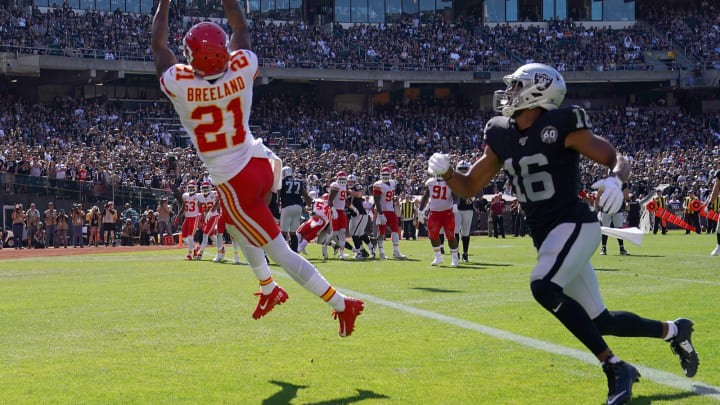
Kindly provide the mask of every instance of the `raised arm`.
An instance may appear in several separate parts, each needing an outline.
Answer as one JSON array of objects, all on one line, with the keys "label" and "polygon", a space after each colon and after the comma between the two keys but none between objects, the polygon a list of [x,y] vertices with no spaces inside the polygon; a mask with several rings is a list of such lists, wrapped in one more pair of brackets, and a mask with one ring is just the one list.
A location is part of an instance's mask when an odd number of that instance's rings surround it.
[{"label": "raised arm", "polygon": [[[485,148],[483,156],[471,167],[470,171],[466,174],[455,172],[449,164],[449,160],[445,163],[437,161],[444,155],[435,154],[431,157],[430,164],[430,169],[437,174],[441,174],[443,178],[455,194],[464,199],[468,199],[479,193],[492,179],[502,167],[500,160],[488,144]],[[438,169],[443,173],[437,173]],[[441,170],[445,167],[445,171]],[[438,167],[433,167],[439,165]]]},{"label": "raised arm", "polygon": [[178,63],[175,56],[168,46],[168,19],[170,0],[160,0],[153,20],[152,29],[152,51],[157,73],[159,77],[170,67]]},{"label": "raised arm", "polygon": [[232,31],[230,42],[231,51],[242,49],[251,50],[251,38],[247,20],[244,13],[237,0],[222,0],[223,6],[225,10],[226,16],[231,27]]}]

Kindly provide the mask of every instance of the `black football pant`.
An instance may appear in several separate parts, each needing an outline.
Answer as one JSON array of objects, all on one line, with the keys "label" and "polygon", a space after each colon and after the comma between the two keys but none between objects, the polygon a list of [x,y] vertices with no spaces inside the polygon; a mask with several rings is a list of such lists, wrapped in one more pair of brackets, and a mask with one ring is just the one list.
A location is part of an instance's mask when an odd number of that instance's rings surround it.
[{"label": "black football pant", "polygon": [[[688,224],[696,229],[696,233],[699,234],[701,233],[701,228],[699,222],[699,215],[696,211],[696,213],[692,213],[688,214],[685,215],[685,220]],[[689,232],[691,231],[686,229],[686,234],[687,234],[691,233]]]},{"label": "black football pant", "polygon": [[501,235],[504,239],[505,237],[504,224],[502,215],[499,215],[493,214],[493,222],[494,234],[495,238],[497,238]]}]

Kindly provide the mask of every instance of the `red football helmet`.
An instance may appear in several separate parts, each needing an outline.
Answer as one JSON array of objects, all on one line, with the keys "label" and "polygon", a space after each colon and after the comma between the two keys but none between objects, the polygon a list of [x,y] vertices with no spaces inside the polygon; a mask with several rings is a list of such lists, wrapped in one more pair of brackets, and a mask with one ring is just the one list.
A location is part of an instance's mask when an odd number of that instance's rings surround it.
[{"label": "red football helmet", "polygon": [[193,68],[196,74],[204,79],[211,80],[215,79],[224,73],[227,68],[230,57],[228,49],[228,38],[226,32],[218,25],[212,22],[203,22],[193,26],[186,34],[183,41],[183,49],[184,55],[187,61]]},{"label": "red football helmet", "polygon": [[389,182],[392,178],[392,169],[388,166],[382,168],[380,173],[380,177],[383,182]]},{"label": "red football helmet", "polygon": [[336,177],[338,184],[343,185],[347,185],[347,176],[346,172],[342,171],[341,171],[337,173],[337,177]]}]

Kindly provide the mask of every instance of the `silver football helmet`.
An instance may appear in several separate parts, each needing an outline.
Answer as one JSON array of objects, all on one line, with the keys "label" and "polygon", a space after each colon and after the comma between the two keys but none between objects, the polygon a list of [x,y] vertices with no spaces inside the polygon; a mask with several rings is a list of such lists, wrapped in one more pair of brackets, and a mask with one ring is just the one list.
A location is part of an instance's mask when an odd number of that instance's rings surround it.
[{"label": "silver football helmet", "polygon": [[281,176],[284,180],[284,178],[293,176],[294,172],[292,168],[293,167],[286,166],[282,168],[281,172]]},{"label": "silver football helmet", "polygon": [[471,166],[470,162],[463,160],[458,163],[455,169],[458,172],[464,174],[468,173],[471,167]]},{"label": "silver football helmet", "polygon": [[516,111],[539,107],[550,111],[560,106],[566,94],[566,85],[562,76],[553,68],[544,64],[532,63],[521,66],[513,73],[502,78],[508,87],[504,90],[499,90],[494,93],[493,102],[493,107],[496,112],[500,112],[503,116],[511,117]]},{"label": "silver football helmet", "polygon": [[357,177],[353,174],[351,174],[347,176],[347,184],[349,188],[357,183]]}]

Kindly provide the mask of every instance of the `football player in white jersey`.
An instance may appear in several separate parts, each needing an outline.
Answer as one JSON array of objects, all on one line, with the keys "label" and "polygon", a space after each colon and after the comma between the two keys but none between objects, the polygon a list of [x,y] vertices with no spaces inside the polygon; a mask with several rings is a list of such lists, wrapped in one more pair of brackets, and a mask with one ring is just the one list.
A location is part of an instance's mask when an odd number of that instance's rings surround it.
[{"label": "football player in white jersey", "polygon": [[377,243],[380,259],[387,259],[384,253],[383,244],[385,235],[386,227],[390,227],[393,244],[393,257],[396,259],[403,259],[407,256],[400,254],[399,247],[400,233],[397,215],[394,208],[396,184],[392,177],[392,169],[389,167],[383,167],[380,173],[380,180],[374,183],[373,188],[373,196],[377,210],[376,223],[378,227],[378,234]]},{"label": "football player in white jersey", "polygon": [[[202,213],[205,217],[203,228],[203,239],[198,254],[194,259],[201,260],[208,243],[209,237],[215,235],[219,217],[219,199],[216,191],[212,190],[212,184],[205,180],[201,185],[200,203]],[[216,243],[218,250],[218,255],[214,261],[219,262],[223,257],[218,258],[222,252],[224,256],[223,243],[224,243],[222,234],[217,231],[216,239]]]},{"label": "football player in white jersey", "polygon": [[439,237],[441,228],[443,228],[452,254],[452,260],[451,265],[456,268],[459,264],[458,243],[454,233],[455,227],[455,215],[457,212],[456,197],[442,178],[431,177],[426,182],[426,188],[420,204],[420,211],[424,212],[427,206],[429,213],[427,223],[429,239],[433,248],[435,257],[431,265],[436,266],[440,265],[443,261],[441,250],[442,243]]},{"label": "football player in white jersey", "polygon": [[[320,234],[327,228],[330,222],[328,218],[330,209],[327,202],[328,196],[326,193],[323,198],[315,199],[312,205],[312,216],[298,227],[296,234],[298,241],[298,251],[307,255],[306,247],[309,242],[318,237],[318,243],[321,242]],[[327,260],[327,245],[323,244],[325,257]]]},{"label": "football player in white jersey", "polygon": [[194,242],[194,235],[200,225],[202,220],[201,213],[201,203],[200,196],[197,192],[197,184],[193,179],[186,184],[184,195],[182,193],[183,209],[185,217],[182,226],[181,234],[182,240],[186,243],[188,250],[186,260],[194,260],[198,252]]},{"label": "football player in white jersey", "polygon": [[330,185],[330,189],[328,203],[332,220],[332,234],[329,241],[336,240],[339,250],[338,259],[343,261],[346,257],[344,254],[345,239],[348,222],[346,213],[345,212],[347,196],[347,174],[343,171],[339,171],[335,181]]},{"label": "football player in white jersey", "polygon": [[253,94],[253,84],[258,72],[258,58],[251,49],[250,33],[245,15],[237,0],[221,0],[232,32],[230,39],[220,26],[211,22],[198,23],[189,29],[183,40],[183,49],[188,65],[180,64],[168,46],[168,19],[170,0],[160,0],[153,20],[152,31],[152,49],[161,89],[170,100],[214,183],[218,191],[227,229],[232,237],[240,242],[242,250],[260,284],[259,301],[252,317],[257,320],[288,299],[288,295],[273,279],[263,251],[276,263],[280,264],[295,281],[330,304],[334,310],[333,316],[340,321],[339,335],[344,338],[353,332],[356,319],[363,309],[363,301],[348,297],[335,290],[309,262],[291,250],[280,234],[280,230],[266,203],[266,196],[279,189],[281,161],[259,140],[255,140],[248,126]]}]

